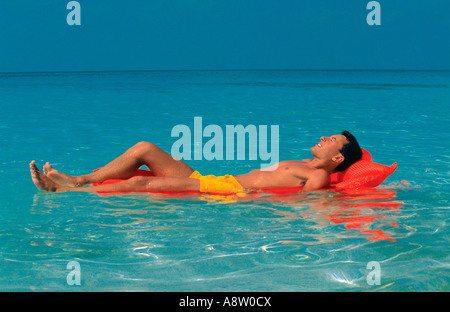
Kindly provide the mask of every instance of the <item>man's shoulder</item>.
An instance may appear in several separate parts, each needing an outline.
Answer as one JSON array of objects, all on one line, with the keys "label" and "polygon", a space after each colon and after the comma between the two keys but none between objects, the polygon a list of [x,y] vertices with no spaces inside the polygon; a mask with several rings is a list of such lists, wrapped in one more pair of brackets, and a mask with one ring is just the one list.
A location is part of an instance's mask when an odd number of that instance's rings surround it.
[{"label": "man's shoulder", "polygon": [[281,166],[284,167],[289,168],[289,172],[299,178],[304,179],[308,179],[312,178],[319,179],[323,179],[325,180],[329,178],[329,174],[326,170],[322,169],[318,169],[307,165],[307,162],[295,161],[296,162],[285,163],[286,166]]},{"label": "man's shoulder", "polygon": [[307,160],[286,160],[279,162],[277,167],[282,167],[295,168],[301,170],[305,170],[316,169],[309,166],[308,167],[308,163],[312,160],[305,159]]},{"label": "man's shoulder", "polygon": [[305,185],[305,190],[314,190],[328,187],[330,183],[330,176],[329,174],[326,170],[322,169],[315,169],[311,171],[310,171],[307,177],[307,181]]},{"label": "man's shoulder", "polygon": [[313,172],[314,175],[320,178],[325,178],[329,179],[330,175],[325,169],[315,169]]}]

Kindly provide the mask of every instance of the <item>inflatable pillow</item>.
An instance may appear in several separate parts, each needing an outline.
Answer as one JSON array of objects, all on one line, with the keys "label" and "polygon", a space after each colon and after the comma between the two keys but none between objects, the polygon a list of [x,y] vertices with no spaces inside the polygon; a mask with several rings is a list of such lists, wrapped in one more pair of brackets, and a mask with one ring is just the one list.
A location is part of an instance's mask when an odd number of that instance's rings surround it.
[{"label": "inflatable pillow", "polygon": [[345,189],[363,187],[375,187],[379,185],[391,174],[397,169],[397,163],[388,166],[372,162],[372,158],[369,152],[363,149],[363,155],[361,159],[342,172],[337,172],[330,175],[331,183],[329,187],[341,189]]}]

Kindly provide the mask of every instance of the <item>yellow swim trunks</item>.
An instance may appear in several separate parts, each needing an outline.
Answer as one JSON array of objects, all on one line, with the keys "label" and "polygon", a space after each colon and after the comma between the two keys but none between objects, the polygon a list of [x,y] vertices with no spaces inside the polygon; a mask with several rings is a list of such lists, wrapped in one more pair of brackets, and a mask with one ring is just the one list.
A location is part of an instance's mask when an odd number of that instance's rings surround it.
[{"label": "yellow swim trunks", "polygon": [[243,187],[239,183],[233,176],[229,175],[221,176],[217,177],[213,175],[202,176],[198,171],[194,171],[190,176],[190,178],[198,179],[200,182],[200,192],[219,194],[235,194],[239,195],[243,193]]}]

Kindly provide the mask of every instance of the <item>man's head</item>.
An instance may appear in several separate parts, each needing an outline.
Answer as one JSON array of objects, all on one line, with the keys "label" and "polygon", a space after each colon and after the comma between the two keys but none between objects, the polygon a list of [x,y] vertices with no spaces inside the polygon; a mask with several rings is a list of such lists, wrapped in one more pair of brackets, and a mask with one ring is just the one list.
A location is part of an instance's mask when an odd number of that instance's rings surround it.
[{"label": "man's head", "polygon": [[343,171],[362,157],[362,151],[355,137],[349,131],[344,131],[339,135],[333,135],[329,137],[322,137],[320,142],[311,148],[311,152],[315,158],[321,160],[330,171],[334,172]]}]

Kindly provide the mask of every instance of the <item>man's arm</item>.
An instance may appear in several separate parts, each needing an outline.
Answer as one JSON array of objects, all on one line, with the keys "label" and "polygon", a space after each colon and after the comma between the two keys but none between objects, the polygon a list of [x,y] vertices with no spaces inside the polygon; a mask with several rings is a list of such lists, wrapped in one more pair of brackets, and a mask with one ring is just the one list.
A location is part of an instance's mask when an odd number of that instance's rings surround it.
[{"label": "man's arm", "polygon": [[316,190],[328,187],[330,184],[330,177],[327,171],[326,171],[322,169],[318,169],[310,172],[307,176],[307,180],[303,188],[303,191],[307,191],[307,192]]}]

